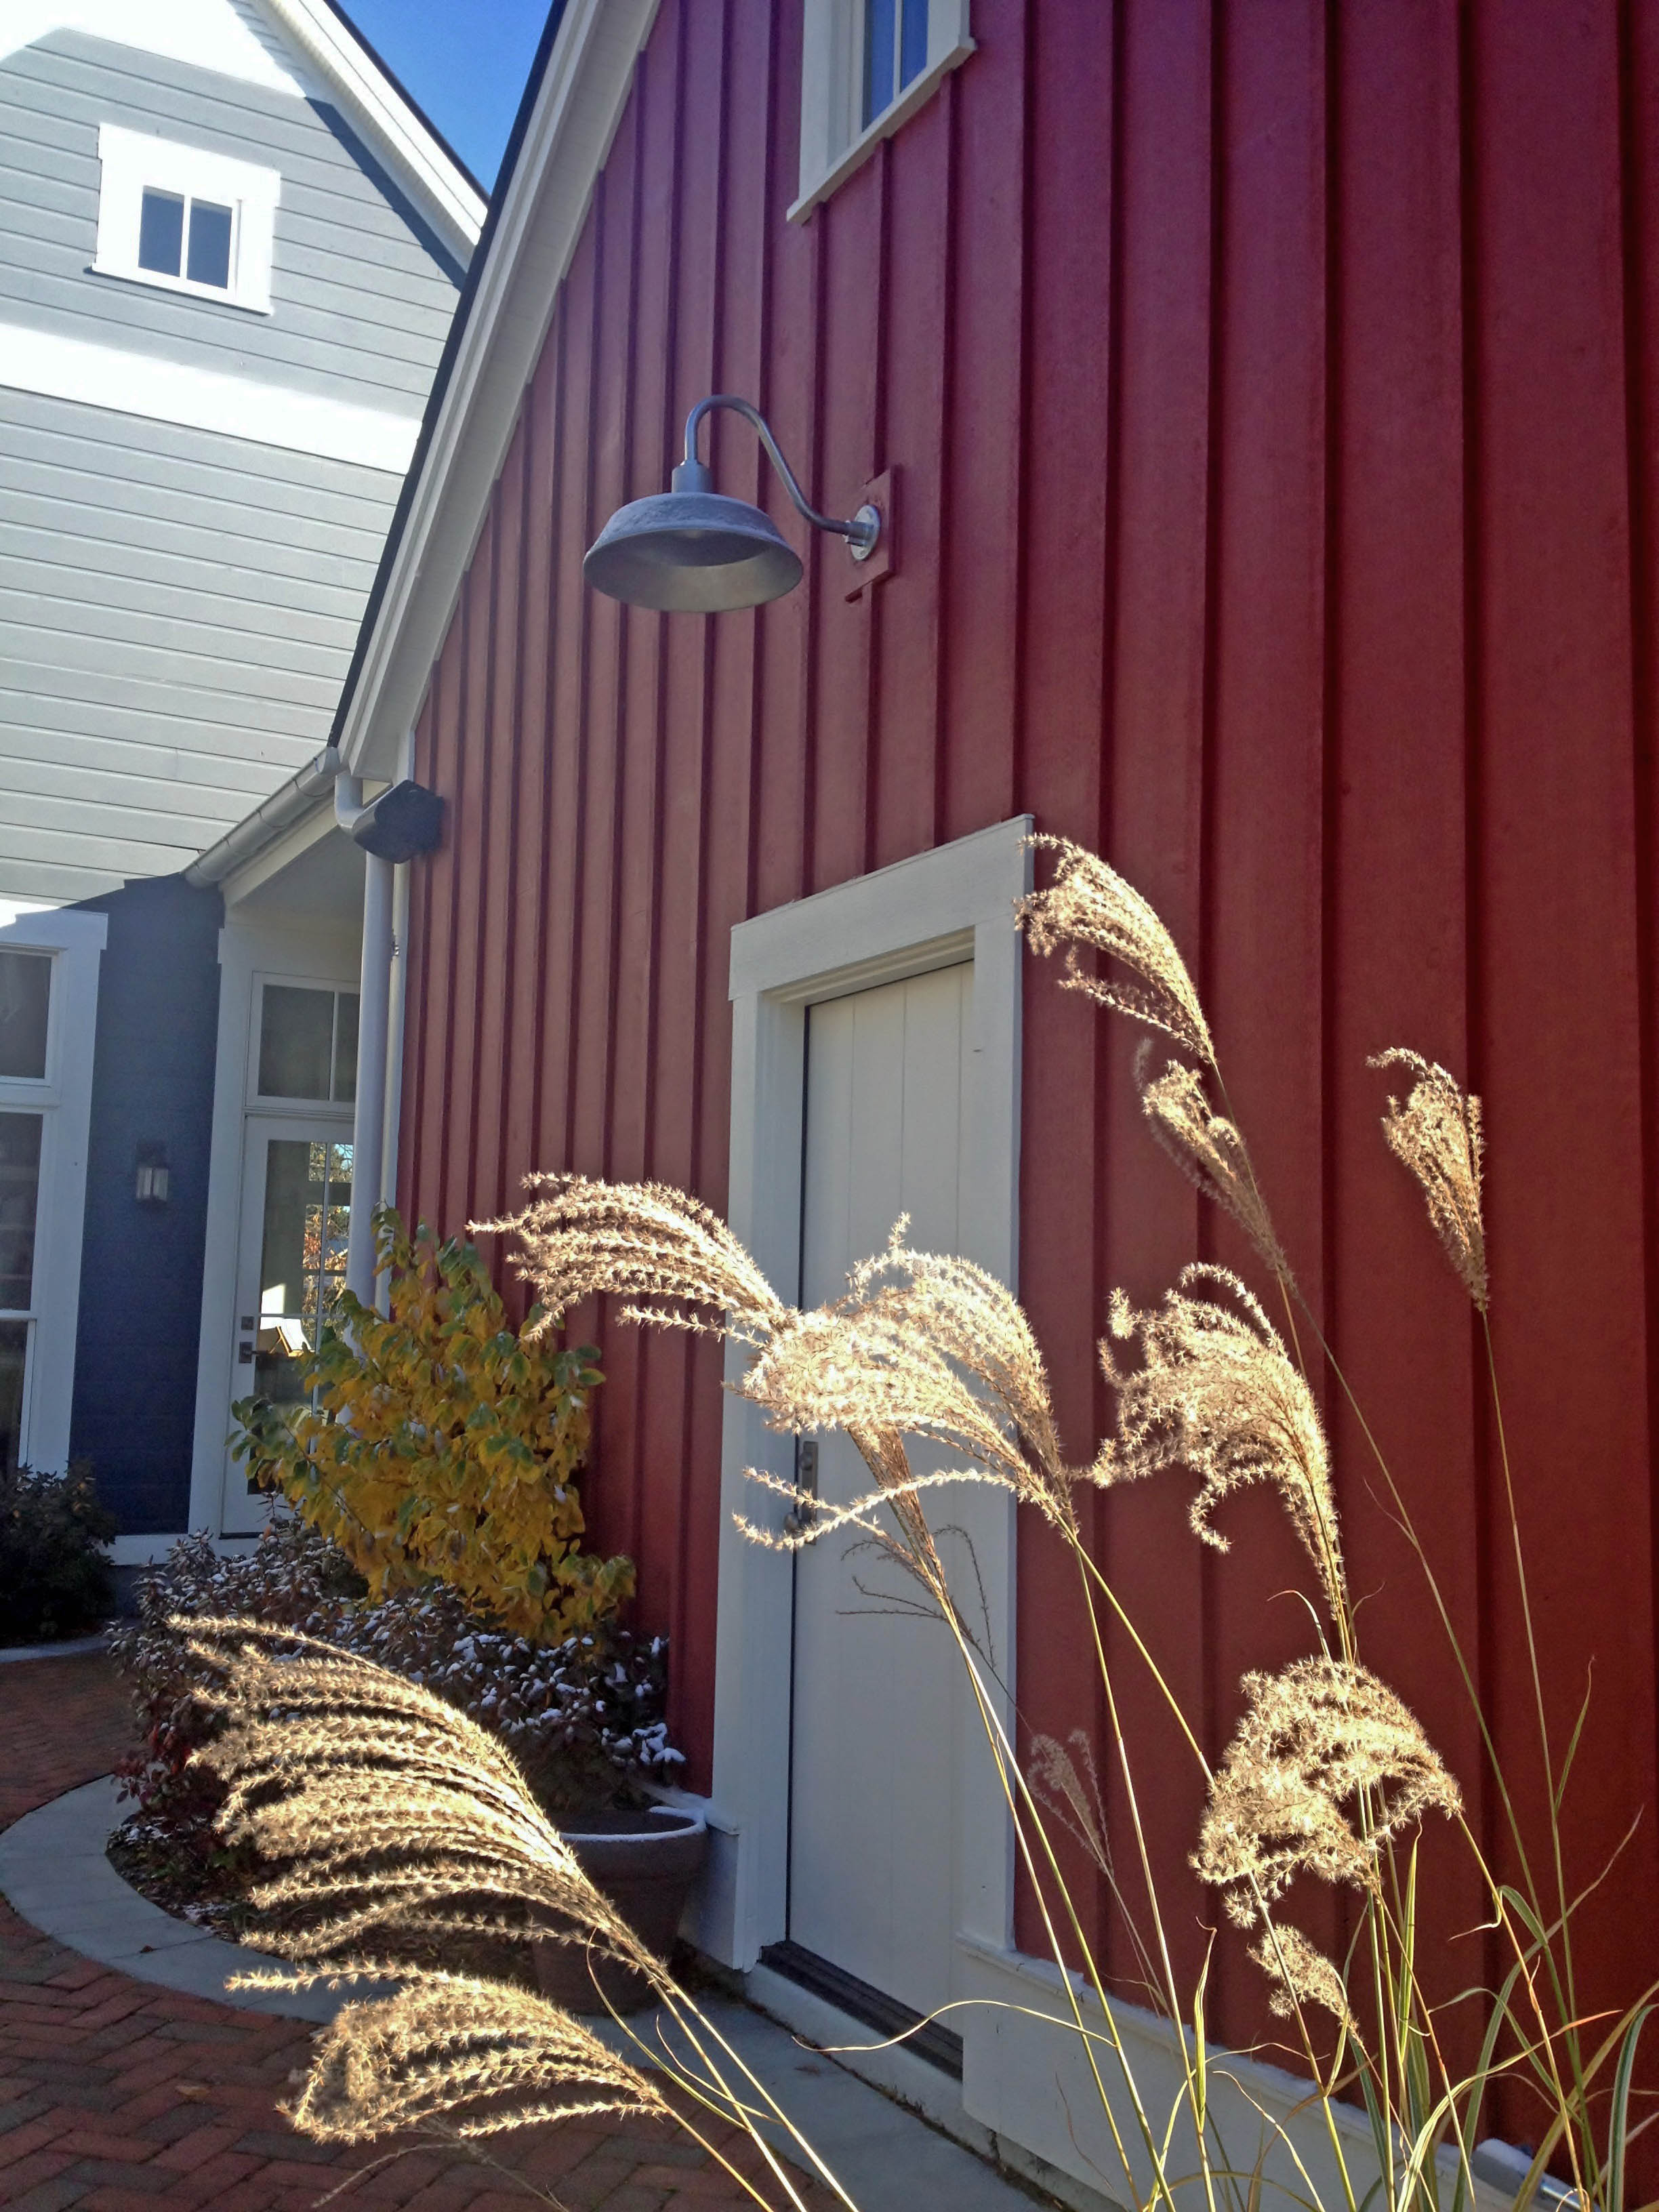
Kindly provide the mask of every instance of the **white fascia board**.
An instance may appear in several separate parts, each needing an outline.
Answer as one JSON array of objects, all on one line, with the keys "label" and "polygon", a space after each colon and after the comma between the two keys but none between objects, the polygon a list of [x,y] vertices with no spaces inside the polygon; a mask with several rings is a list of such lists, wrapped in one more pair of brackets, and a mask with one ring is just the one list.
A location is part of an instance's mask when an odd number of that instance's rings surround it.
[{"label": "white fascia board", "polygon": [[398,747],[418,713],[513,428],[633,82],[635,64],[654,20],[659,0],[568,0],[496,223],[386,586],[373,619],[356,683],[337,741],[351,772],[391,775]]},{"label": "white fascia board", "polygon": [[142,353],[19,325],[0,324],[0,386],[333,459],[400,477],[407,472],[421,427],[415,418]]},{"label": "white fascia board", "polygon": [[407,182],[450,248],[464,264],[470,259],[483,226],[489,203],[323,0],[262,0],[266,10],[323,78],[349,120],[370,143],[389,156],[389,166]]}]

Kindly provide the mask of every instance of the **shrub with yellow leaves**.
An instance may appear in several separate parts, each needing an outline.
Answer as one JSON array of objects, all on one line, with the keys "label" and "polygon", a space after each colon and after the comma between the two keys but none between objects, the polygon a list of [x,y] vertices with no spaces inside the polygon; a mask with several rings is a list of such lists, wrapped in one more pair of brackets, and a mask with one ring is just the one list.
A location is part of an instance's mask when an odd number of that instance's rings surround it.
[{"label": "shrub with yellow leaves", "polygon": [[389,1276],[389,1315],[383,1316],[343,1293],[335,1328],[326,1329],[301,1374],[308,1396],[296,1409],[249,1397],[234,1405],[233,1451],[307,1522],[337,1543],[368,1582],[371,1597],[441,1580],[507,1629],[537,1640],[560,1641],[608,1620],[634,1591],[634,1565],[626,1556],[604,1559],[580,1548],[585,1525],[575,1481],[589,1443],[591,1393],[602,1378],[592,1346],[557,1347],[542,1333],[539,1307],[514,1331],[474,1249],[453,1239],[438,1247],[423,1223],[410,1235],[393,1208],[376,1212],[377,1272]]}]

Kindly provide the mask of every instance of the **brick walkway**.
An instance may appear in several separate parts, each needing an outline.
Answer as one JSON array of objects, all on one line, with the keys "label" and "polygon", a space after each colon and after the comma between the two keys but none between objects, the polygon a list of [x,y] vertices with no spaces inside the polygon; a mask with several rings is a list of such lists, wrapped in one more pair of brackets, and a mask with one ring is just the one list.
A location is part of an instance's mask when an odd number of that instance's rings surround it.
[{"label": "brick walkway", "polygon": [[[90,1962],[44,1937],[0,1903],[0,2203],[14,2212],[304,2212],[373,2160],[370,2150],[332,2151],[293,2133],[275,2106],[307,2057],[311,2029],[301,2022],[238,2010],[160,1989]],[[575,2212],[729,2212],[752,2201],[678,2130],[632,2125],[529,2130],[495,2139],[494,2154]],[[102,1655],[0,1666],[0,1828],[60,1793],[107,1771],[129,1737],[125,1699]],[[524,2212],[534,2198],[463,2157],[422,2148],[364,2175],[340,2201],[340,2212]],[[748,2153],[721,2144],[743,2168],[754,2164]]]}]

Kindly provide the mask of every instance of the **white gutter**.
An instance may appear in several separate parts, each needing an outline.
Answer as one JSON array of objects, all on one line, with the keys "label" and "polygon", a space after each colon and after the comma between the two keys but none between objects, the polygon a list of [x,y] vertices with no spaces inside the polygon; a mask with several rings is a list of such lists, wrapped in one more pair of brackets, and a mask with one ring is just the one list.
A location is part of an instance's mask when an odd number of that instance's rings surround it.
[{"label": "white gutter", "polygon": [[218,884],[249,859],[254,858],[286,830],[327,803],[327,790],[342,771],[341,754],[331,744],[317,755],[184,870],[185,880],[196,889]]}]

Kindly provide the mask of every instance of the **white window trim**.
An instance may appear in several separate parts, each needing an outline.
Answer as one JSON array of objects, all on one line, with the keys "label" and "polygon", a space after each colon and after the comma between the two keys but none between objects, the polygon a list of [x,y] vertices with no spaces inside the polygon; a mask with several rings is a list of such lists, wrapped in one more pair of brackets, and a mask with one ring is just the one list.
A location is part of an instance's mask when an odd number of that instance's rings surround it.
[{"label": "white window trim", "polygon": [[264,1094],[258,1087],[263,1022],[263,995],[267,985],[328,992],[337,998],[343,993],[359,996],[362,975],[355,975],[350,984],[342,984],[322,975],[299,975],[286,972],[255,973],[250,1015],[246,1081],[246,1111],[263,1116],[314,1119],[319,1115],[341,1114],[350,1119],[356,1102]]},{"label": "white window trim", "polygon": [[881,142],[896,132],[933,94],[944,79],[977,50],[969,32],[969,0],[929,0],[927,64],[891,104],[866,127],[859,125],[862,72],[862,0],[805,0],[803,36],[799,196],[787,213],[790,222],[802,221],[869,159]]},{"label": "white window trim", "polygon": [[108,929],[106,915],[0,901],[0,949],[48,952],[54,956],[45,1079],[0,1079],[0,1110],[39,1112],[44,1116],[32,1291],[33,1337],[29,1350],[21,1440],[21,1455],[37,1472],[63,1473],[69,1462],[100,967]]},{"label": "white window trim", "polygon": [[[106,123],[100,127],[99,149],[102,170],[94,273],[265,314],[271,313],[271,270],[275,210],[281,195],[278,172]],[[140,267],[138,258],[142,198],[146,188],[228,205],[234,210],[229,287],[207,285]]]},{"label": "white window trim", "polygon": [[[1017,1281],[1019,1128],[1021,952],[1012,908],[1030,884],[1029,817],[1022,817],[740,924],[732,930],[730,987],[733,1026],[729,1221],[764,1271],[789,1296],[799,1278],[801,1143],[806,1012],[811,1004],[972,958],[975,1080],[966,1103],[965,1249],[1003,1282]],[[787,1557],[744,1540],[732,1517],[766,1510],[744,1468],[787,1474],[787,1446],[747,1401],[728,1393],[724,1413],[713,1795],[714,1852],[699,1910],[698,1942],[726,1964],[751,1969],[763,1946],[784,1936],[787,1850],[791,1571]],[[969,1936],[1000,1952],[1012,1941],[1014,1850],[1007,1820],[975,1802],[964,1827],[960,1923]],[[981,1553],[992,1637],[1000,1651],[1014,1651],[1014,1514],[1010,1499],[1000,1542]],[[985,1758],[976,1717],[968,1715],[970,1774]],[[739,1346],[728,1356],[728,1381],[747,1364]]]}]

